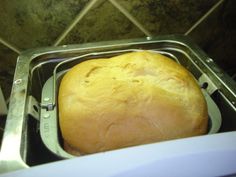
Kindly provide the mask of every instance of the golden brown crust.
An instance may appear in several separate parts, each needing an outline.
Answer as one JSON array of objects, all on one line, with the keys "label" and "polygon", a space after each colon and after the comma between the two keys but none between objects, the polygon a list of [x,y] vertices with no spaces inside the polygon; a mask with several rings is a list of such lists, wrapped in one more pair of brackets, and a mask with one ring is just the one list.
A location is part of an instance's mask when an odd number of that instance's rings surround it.
[{"label": "golden brown crust", "polygon": [[86,61],[79,64],[74,67],[63,77],[59,91],[59,121],[63,137],[70,146],[75,148],[82,153],[92,153],[141,144],[154,142],[177,138],[199,135],[206,133],[208,117],[206,103],[199,87],[194,78],[185,68],[168,58],[162,55],[147,51],[141,52],[134,52],[114,57],[110,59],[95,59]]}]

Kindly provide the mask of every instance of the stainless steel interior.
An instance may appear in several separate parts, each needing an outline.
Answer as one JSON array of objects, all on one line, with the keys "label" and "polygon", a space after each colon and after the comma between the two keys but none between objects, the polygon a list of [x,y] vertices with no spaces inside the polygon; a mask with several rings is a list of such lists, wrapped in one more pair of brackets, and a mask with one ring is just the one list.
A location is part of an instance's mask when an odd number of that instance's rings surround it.
[{"label": "stainless steel interior", "polygon": [[[9,110],[1,148],[0,159],[0,171],[4,172],[50,162],[60,160],[58,156],[50,151],[44,144],[40,136],[40,119],[47,119],[47,116],[50,116],[50,105],[55,106],[51,97],[42,97],[42,89],[48,79],[53,76],[55,66],[59,63],[74,57],[92,53],[117,50],[135,49],[156,50],[169,53],[178,58],[179,62],[192,72],[195,77],[199,80],[200,84],[205,84],[206,90],[220,110],[222,117],[222,124],[219,132],[236,131],[236,85],[232,79],[227,75],[200,49],[184,36],[172,36],[163,36],[150,39],[145,39],[127,40],[77,45],[56,47],[51,47],[38,49],[27,51],[21,55],[18,59],[10,101]],[[60,67],[61,71],[65,70],[79,62],[76,60]],[[50,131],[52,125],[47,124],[43,124],[44,128],[44,132]],[[55,93],[53,90],[48,94],[52,95]],[[108,52],[105,56],[111,56]],[[44,107],[46,109],[40,109]]]}]

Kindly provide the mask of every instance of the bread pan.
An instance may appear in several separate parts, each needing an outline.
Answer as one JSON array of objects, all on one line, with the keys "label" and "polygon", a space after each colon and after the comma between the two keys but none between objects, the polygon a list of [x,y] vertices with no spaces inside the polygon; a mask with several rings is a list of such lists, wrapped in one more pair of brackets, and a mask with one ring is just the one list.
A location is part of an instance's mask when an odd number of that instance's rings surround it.
[{"label": "bread pan", "polygon": [[[100,58],[109,57],[129,52],[142,50],[143,49],[129,49],[117,50],[105,51],[93,53],[89,53],[70,58],[59,63],[55,67],[53,72],[53,76],[48,79],[44,85],[42,91],[42,99],[41,101],[42,105],[40,123],[40,133],[43,141],[50,151],[60,158],[71,158],[75,156],[67,153],[63,148],[63,141],[61,136],[60,129],[58,122],[58,114],[57,97],[58,89],[62,77],[72,66],[85,60],[96,58]],[[204,95],[207,102],[209,118],[208,134],[216,133],[220,129],[221,123],[221,114],[217,106],[209,94],[205,89],[201,89]],[[187,57],[183,58],[178,54],[180,51],[170,48],[151,48],[152,52],[157,52],[167,56],[172,59],[186,67],[190,68],[190,71],[197,78],[195,72],[191,70],[194,67],[190,65]],[[199,78],[199,85],[205,85],[203,77],[207,77],[203,74]],[[46,103],[47,99],[52,101],[50,103]]]}]

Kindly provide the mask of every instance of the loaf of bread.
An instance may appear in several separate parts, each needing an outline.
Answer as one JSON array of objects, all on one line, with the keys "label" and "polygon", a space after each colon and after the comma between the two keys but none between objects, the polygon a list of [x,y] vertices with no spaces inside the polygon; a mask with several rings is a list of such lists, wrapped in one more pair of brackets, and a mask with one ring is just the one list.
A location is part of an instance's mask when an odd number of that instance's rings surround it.
[{"label": "loaf of bread", "polygon": [[86,154],[116,149],[131,146],[193,136],[204,134],[207,130],[208,116],[206,103],[203,95],[197,83],[191,73],[179,64],[165,56],[151,51],[141,51],[128,53],[106,59],[93,59],[82,62],[75,66],[65,74],[60,84],[58,101],[59,105],[59,123],[64,143],[64,149],[73,155]]}]

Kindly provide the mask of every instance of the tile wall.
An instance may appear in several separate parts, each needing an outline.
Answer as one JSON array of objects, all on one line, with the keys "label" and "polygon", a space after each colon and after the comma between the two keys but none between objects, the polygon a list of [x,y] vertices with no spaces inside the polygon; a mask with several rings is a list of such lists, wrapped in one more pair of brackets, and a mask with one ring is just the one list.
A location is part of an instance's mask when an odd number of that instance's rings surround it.
[{"label": "tile wall", "polygon": [[[22,1],[13,0],[9,1],[3,0],[0,3],[0,85],[6,98],[9,97],[17,56],[26,49],[45,46],[82,43],[111,40],[136,38],[150,36],[156,36],[166,34],[186,34],[193,38],[212,58],[218,61],[226,60],[230,64],[234,59],[229,59],[232,54],[229,52],[231,48],[226,46],[229,50],[228,55],[225,59],[221,51],[222,47],[220,44],[229,45],[236,44],[230,35],[235,33],[235,23],[231,25],[230,18],[234,20],[235,14],[232,9],[235,1],[211,0],[147,0],[39,0],[20,0]],[[222,19],[219,17],[226,9],[228,14],[223,17],[226,27],[221,25]],[[203,22],[195,28],[194,25],[203,19]],[[227,32],[223,30],[229,27],[233,28]],[[212,13],[209,13],[212,8],[217,9]],[[223,39],[218,36],[223,34],[226,39]],[[228,69],[224,61],[223,68]]]}]

